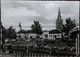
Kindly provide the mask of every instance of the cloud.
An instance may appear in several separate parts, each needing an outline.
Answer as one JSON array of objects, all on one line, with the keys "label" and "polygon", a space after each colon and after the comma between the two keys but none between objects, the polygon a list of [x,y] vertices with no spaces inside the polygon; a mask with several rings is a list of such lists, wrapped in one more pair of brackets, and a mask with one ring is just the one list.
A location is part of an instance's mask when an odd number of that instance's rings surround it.
[{"label": "cloud", "polygon": [[36,12],[37,11],[30,10],[26,9],[28,8],[22,7],[18,7],[20,8],[15,8],[17,9],[13,8],[7,9],[4,14],[5,14],[5,17],[13,17],[18,16],[16,17],[25,16],[39,16],[41,15]]},{"label": "cloud", "polygon": [[58,3],[57,5],[56,3],[56,7],[55,6],[55,3],[51,2],[48,2],[45,6],[47,10],[49,10],[54,8],[55,7],[56,8],[57,7],[59,7]]},{"label": "cloud", "polygon": [[[2,23],[6,28],[10,26],[13,26],[17,29],[15,30],[20,30],[17,28],[20,21],[21,25],[22,23],[23,29],[31,29],[26,27],[27,26],[31,26],[32,25],[34,20],[35,20],[39,21],[42,26],[52,26],[54,27],[50,27],[48,28],[47,29],[50,29],[55,28],[57,16],[58,14],[58,10],[60,7],[61,13],[61,14],[63,21],[69,17],[73,20],[74,19],[77,21],[75,22],[79,24],[79,2],[77,1],[78,2],[72,1],[47,1],[41,2],[43,1],[37,2],[39,1],[24,1],[26,2],[22,1],[18,1],[20,2],[14,1],[12,2],[8,1],[10,2],[6,1],[8,2],[2,1],[1,4],[1,19]],[[46,27],[43,27],[43,29],[46,29],[46,28]]]}]

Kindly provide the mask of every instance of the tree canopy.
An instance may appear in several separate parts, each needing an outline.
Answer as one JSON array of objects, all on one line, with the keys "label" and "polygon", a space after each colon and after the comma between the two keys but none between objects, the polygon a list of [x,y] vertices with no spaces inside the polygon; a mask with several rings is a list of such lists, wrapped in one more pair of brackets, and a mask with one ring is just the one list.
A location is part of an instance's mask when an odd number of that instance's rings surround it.
[{"label": "tree canopy", "polygon": [[34,25],[33,23],[31,27],[33,33],[35,33],[41,35],[42,33],[42,28],[39,22],[40,21],[34,21]]},{"label": "tree canopy", "polygon": [[63,32],[66,32],[64,33],[69,34],[69,32],[72,28],[76,27],[76,23],[75,20],[71,20],[70,16],[67,20],[66,18],[66,24],[63,25]]},{"label": "tree canopy", "polygon": [[2,44],[4,44],[5,43],[6,31],[5,27],[2,26],[1,29],[2,27]]},{"label": "tree canopy", "polygon": [[[75,41],[74,37],[69,37],[69,31],[75,27],[76,27],[76,23],[75,20],[71,20],[70,16],[69,18],[68,18],[65,20],[66,22],[67,23],[63,25],[63,32],[65,33],[63,41],[64,40],[67,44],[67,46],[70,42],[69,41],[74,41],[75,43]],[[73,40],[71,40],[71,39],[72,39]]]},{"label": "tree canopy", "polygon": [[12,26],[8,28],[7,31],[7,37],[11,39],[16,39],[16,31],[15,30]]}]

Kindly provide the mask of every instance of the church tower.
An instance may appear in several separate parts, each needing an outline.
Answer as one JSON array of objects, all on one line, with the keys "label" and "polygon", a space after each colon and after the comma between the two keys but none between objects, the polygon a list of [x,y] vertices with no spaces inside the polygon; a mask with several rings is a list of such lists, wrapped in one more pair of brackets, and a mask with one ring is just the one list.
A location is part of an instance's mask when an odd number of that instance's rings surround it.
[{"label": "church tower", "polygon": [[61,17],[61,13],[59,8],[58,13],[58,14],[56,22],[56,29],[60,29],[60,30],[63,28],[62,24],[63,26],[63,21]]}]

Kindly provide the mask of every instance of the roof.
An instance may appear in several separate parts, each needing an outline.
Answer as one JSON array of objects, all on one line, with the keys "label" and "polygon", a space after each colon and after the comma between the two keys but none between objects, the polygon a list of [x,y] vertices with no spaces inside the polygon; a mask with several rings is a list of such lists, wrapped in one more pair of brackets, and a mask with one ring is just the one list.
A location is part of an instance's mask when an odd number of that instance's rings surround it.
[{"label": "roof", "polygon": [[[52,30],[49,31],[45,30],[42,32],[49,32],[49,34],[61,33],[60,32],[60,31],[56,29]],[[24,30],[22,30],[17,33],[19,34],[21,33],[26,34],[33,33],[32,30],[26,30],[28,31]]]},{"label": "roof", "polygon": [[49,32],[47,30],[43,30],[43,32]]},{"label": "roof", "polygon": [[59,30],[56,29],[54,30],[49,31],[49,34],[61,33]]},{"label": "roof", "polygon": [[17,34],[25,32],[25,30],[21,30],[17,32],[19,33]]},{"label": "roof", "polygon": [[26,30],[28,31],[24,30],[22,30],[17,33],[20,34],[18,33],[28,34],[29,33],[33,33],[32,30]]}]

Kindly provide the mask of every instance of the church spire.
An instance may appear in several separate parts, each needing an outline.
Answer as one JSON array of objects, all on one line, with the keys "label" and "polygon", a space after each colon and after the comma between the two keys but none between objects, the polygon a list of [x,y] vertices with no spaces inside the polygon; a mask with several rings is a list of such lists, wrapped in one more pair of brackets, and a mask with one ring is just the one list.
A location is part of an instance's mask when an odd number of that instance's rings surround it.
[{"label": "church spire", "polygon": [[61,17],[61,14],[60,9],[59,7],[58,14],[56,22],[56,28],[58,29],[62,29],[63,27],[63,21]]},{"label": "church spire", "polygon": [[58,15],[57,19],[61,19],[61,16],[60,7],[58,11]]}]

